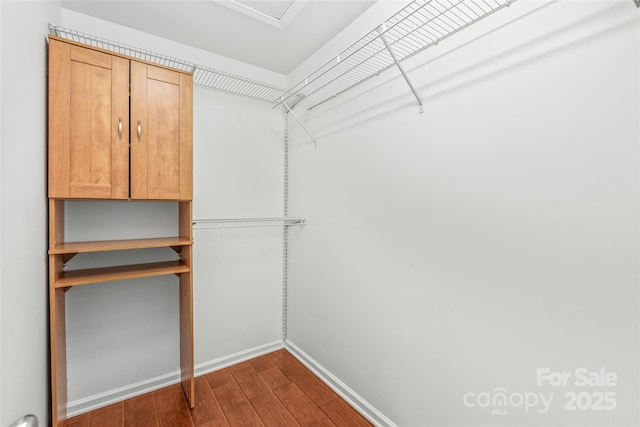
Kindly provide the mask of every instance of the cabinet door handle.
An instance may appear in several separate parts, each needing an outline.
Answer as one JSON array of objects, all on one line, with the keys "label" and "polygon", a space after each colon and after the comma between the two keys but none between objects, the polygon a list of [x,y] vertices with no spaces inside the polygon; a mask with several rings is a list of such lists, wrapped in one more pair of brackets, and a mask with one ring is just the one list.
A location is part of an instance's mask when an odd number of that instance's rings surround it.
[{"label": "cabinet door handle", "polygon": [[141,131],[142,133],[141,124],[141,120],[137,120],[137,136],[138,142],[141,142]]},{"label": "cabinet door handle", "polygon": [[123,126],[122,121],[122,117],[119,117],[118,130],[118,138],[121,142],[122,138]]}]

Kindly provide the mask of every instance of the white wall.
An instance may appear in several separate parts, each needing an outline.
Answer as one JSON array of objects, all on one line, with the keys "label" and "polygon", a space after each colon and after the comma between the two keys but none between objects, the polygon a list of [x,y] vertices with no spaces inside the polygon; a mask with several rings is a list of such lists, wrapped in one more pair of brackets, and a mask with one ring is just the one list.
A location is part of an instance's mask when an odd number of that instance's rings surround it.
[{"label": "white wall", "polygon": [[[195,250],[195,288],[196,364],[202,364],[214,357],[221,357],[281,339],[282,299],[282,227],[264,228],[251,228],[194,230]],[[283,139],[284,119],[280,111],[271,109],[271,105],[199,88],[194,101],[194,139],[198,141],[194,149],[194,157],[198,159],[194,171],[194,219],[281,217],[283,205]]]},{"label": "white wall", "polygon": [[[2,32],[0,29],[0,101],[2,98]],[[2,329],[0,326],[0,384],[2,384],[2,371],[3,373],[2,364]],[[0,321],[2,318],[2,276],[0,273]],[[2,131],[2,102],[0,102],[0,141],[1,143]],[[2,415],[2,389],[0,386],[0,423],[3,418]],[[0,143],[0,179],[2,176],[2,149]],[[0,196],[0,229],[2,222],[2,199]],[[0,23],[2,23],[2,8],[0,4]],[[0,245],[0,263],[2,258],[2,245]],[[0,189],[1,187],[1,180],[0,182]]]},{"label": "white wall", "polygon": [[[71,415],[125,395],[175,381],[179,366],[178,305],[177,279],[171,276],[75,287],[67,293],[67,334],[68,396]],[[194,315],[196,372],[201,373],[218,367],[230,356],[266,345],[274,345],[281,337],[282,229],[254,229],[194,230]],[[196,87],[194,93],[194,218],[262,217],[282,215],[283,148],[283,115],[267,104]],[[177,211],[175,203],[83,202],[67,202],[66,237],[68,241],[176,235]],[[61,25],[220,69],[229,65],[216,56],[156,37],[63,9]],[[176,258],[172,251],[150,250],[131,253],[79,255],[68,264],[71,268]],[[276,73],[268,72],[256,77],[256,67],[247,66],[244,74],[240,63],[234,63],[234,72],[267,80]]]},{"label": "white wall", "polygon": [[0,152],[1,207],[0,222],[1,243],[0,276],[2,291],[0,327],[1,337],[0,425],[8,425],[23,414],[34,413],[43,425],[47,425],[48,391],[47,277],[46,258],[46,114],[46,38],[48,22],[59,22],[60,8],[58,1],[36,2],[1,1],[0,37],[2,41],[1,60],[1,104],[2,122]]},{"label": "white wall", "polygon": [[286,76],[281,74],[219,55],[208,52],[189,46],[116,24],[62,8],[62,26],[76,30],[119,43],[141,48],[153,52],[231,73],[282,87],[286,86]]},{"label": "white wall", "polygon": [[[179,365],[178,279],[173,275],[89,285],[71,288],[66,294],[68,397],[73,415],[78,400],[167,374],[174,373]],[[137,238],[177,235],[177,203],[144,203],[76,201],[66,203],[65,240],[70,241]],[[176,255],[169,248],[111,253],[79,254],[66,265],[71,269],[176,259]]]},{"label": "white wall", "polygon": [[[288,338],[399,426],[468,425],[638,425],[639,373],[638,173],[640,40],[638,11],[631,1],[519,2],[404,64],[425,102],[425,112],[420,116],[412,95],[397,71],[391,71],[311,112],[299,111],[319,142],[316,150],[299,126],[292,122],[289,170],[289,215],[307,217],[306,227],[290,230]],[[510,406],[507,415],[493,415],[490,408],[464,406],[465,393],[493,392],[501,386],[508,393],[555,393],[547,414]],[[613,370],[619,379],[615,387],[579,388],[570,381],[566,387],[553,388],[536,385],[537,367],[573,373],[579,368]],[[617,409],[610,411],[563,411],[570,392],[616,392]],[[381,21],[356,22],[362,35]],[[310,73],[309,68],[292,72],[292,79]],[[329,44],[347,46],[340,37]]]}]

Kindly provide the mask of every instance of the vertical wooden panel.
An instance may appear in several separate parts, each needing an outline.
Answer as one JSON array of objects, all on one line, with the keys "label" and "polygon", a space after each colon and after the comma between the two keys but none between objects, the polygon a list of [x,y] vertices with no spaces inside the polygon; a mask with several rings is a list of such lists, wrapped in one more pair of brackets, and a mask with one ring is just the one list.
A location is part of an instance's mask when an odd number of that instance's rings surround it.
[{"label": "vertical wooden panel", "polygon": [[[181,380],[182,386],[190,407],[195,408],[194,358],[193,315],[193,286],[192,245],[180,247],[180,256],[181,262],[190,267],[190,272],[181,274],[179,279],[180,293],[180,354]],[[179,236],[186,237],[192,240],[192,202],[179,202]]]},{"label": "vertical wooden panel", "polygon": [[185,202],[179,202],[179,237],[187,238],[192,241],[193,224],[192,223],[192,202],[189,201]]},{"label": "vertical wooden panel", "polygon": [[48,155],[48,197],[69,198],[69,174],[70,104],[70,45],[56,40],[50,40],[49,45],[48,72],[49,76],[48,89],[48,132],[49,136]]},{"label": "vertical wooden panel", "polygon": [[149,199],[170,199],[175,200],[180,199],[180,86],[156,80],[147,79],[147,150],[148,173],[147,180]]},{"label": "vertical wooden panel", "polygon": [[[65,316],[65,297],[63,289],[55,289],[55,284],[58,278],[62,275],[64,263],[61,255],[49,255],[49,271],[50,339],[51,399],[52,423],[55,427],[66,418],[67,393],[66,374],[66,339]],[[53,248],[58,244],[64,241],[64,200],[49,199],[49,249]]]},{"label": "vertical wooden panel", "polygon": [[[191,408],[195,408],[196,402],[194,375],[194,357],[193,353],[194,349],[193,336],[193,270],[192,259],[193,247],[190,245],[181,248],[180,255],[182,262],[190,267],[190,273],[186,274],[183,273],[180,277],[180,336],[181,344],[180,348],[181,358],[181,378],[182,386]],[[192,216],[192,202],[179,202],[179,236],[188,238],[191,242],[193,237]]]},{"label": "vertical wooden panel", "polygon": [[111,149],[112,145],[111,120],[112,73],[110,69],[81,62],[71,61],[70,68],[71,117],[70,150],[70,197],[85,198],[111,198]]},{"label": "vertical wooden panel", "polygon": [[[181,273],[180,278],[180,354],[181,381],[184,392],[191,408],[195,407],[194,363],[193,323],[193,312],[192,273]],[[187,262],[191,263],[191,246],[182,248],[181,257]]]},{"label": "vertical wooden panel", "polygon": [[[130,194],[132,199],[148,199],[147,182],[148,171],[147,168],[147,137],[148,133],[146,128],[147,124],[147,65],[132,60],[130,65],[131,85],[131,93],[130,104],[131,112],[130,135],[131,152],[130,165]],[[138,121],[140,121],[141,129],[141,134],[139,140],[137,134]]]},{"label": "vertical wooden panel", "polygon": [[61,274],[62,266],[62,261],[59,256],[49,255],[50,265],[50,284],[49,288],[50,308],[50,341],[51,363],[51,399],[52,422],[54,426],[61,424],[66,417],[67,395],[66,354],[65,309],[65,299],[64,290],[54,288],[55,279],[57,275]]},{"label": "vertical wooden panel", "polygon": [[[127,199],[129,196],[129,65],[130,61],[119,57],[113,57],[112,82],[111,142],[112,140],[111,155],[111,175],[112,192],[111,197],[114,199]],[[121,120],[122,132],[121,138],[117,129]]]},{"label": "vertical wooden panel", "polygon": [[[128,119],[129,89],[129,79],[128,60],[56,40],[50,40],[49,78],[49,197],[62,198],[128,199],[128,148],[126,138],[118,140],[118,118],[123,117],[123,130],[125,134]],[[117,146],[116,141],[123,143]]]},{"label": "vertical wooden panel", "polygon": [[64,242],[64,200],[49,199],[49,249],[53,249],[60,243]]},{"label": "vertical wooden panel", "polygon": [[[192,77],[181,73],[131,61],[131,198],[136,199],[169,200],[192,200],[192,112],[193,106]],[[137,120],[141,121],[142,133],[141,142],[137,143]]]},{"label": "vertical wooden panel", "polygon": [[180,200],[191,200],[193,196],[193,98],[193,79],[191,75],[180,74]]}]

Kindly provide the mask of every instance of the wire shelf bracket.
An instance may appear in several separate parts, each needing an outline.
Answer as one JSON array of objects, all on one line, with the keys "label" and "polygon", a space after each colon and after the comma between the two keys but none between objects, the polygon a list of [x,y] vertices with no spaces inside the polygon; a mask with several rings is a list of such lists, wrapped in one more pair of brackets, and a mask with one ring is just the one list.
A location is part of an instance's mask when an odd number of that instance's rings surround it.
[{"label": "wire shelf bracket", "polygon": [[302,127],[310,138],[313,140],[315,148],[317,148],[317,141],[303,123],[289,106],[283,98],[281,101],[283,105],[286,109]]},{"label": "wire shelf bracket", "polygon": [[[437,45],[442,41],[500,10],[509,6],[516,0],[414,0],[394,15],[385,20],[386,29],[380,32],[380,25],[375,28],[293,86],[288,89],[291,93],[302,97],[298,104],[310,110],[379,75],[389,69],[397,66],[404,61],[429,48]],[[285,95],[284,100],[289,102],[293,95]],[[405,80],[410,83],[404,72]]]},{"label": "wire shelf bracket", "polygon": [[267,218],[243,218],[221,219],[193,219],[193,229],[219,229],[240,228],[273,227],[304,226],[307,221],[303,218],[277,217],[271,217]]},{"label": "wire shelf bracket", "polygon": [[416,99],[419,105],[419,114],[422,114],[424,112],[423,103],[421,98],[417,92],[411,81],[407,75],[403,67],[389,44],[387,39],[384,33],[386,30],[386,23],[383,23],[379,30],[379,35],[395,64],[401,73],[404,79],[408,85]]}]

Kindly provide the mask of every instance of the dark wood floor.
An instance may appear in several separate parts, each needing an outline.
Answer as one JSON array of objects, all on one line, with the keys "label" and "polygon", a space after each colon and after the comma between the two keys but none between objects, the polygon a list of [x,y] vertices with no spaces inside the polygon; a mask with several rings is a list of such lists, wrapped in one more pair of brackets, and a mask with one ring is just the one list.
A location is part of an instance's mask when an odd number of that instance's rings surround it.
[{"label": "dark wood floor", "polygon": [[285,350],[280,350],[195,379],[196,407],[189,410],[179,384],[175,385],[67,419],[66,427],[149,427],[278,426],[371,426],[371,424]]}]

